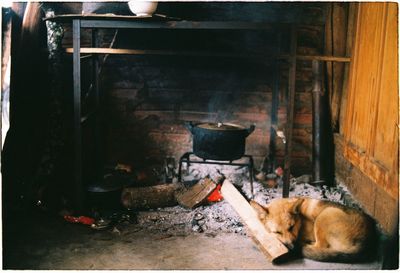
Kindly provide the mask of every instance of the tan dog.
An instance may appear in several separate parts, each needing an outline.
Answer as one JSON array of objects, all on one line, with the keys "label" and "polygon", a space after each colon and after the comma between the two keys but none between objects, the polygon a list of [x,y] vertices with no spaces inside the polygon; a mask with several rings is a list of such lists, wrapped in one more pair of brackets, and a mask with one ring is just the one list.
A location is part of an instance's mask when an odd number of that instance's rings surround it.
[{"label": "tan dog", "polygon": [[265,207],[251,200],[251,204],[256,210],[260,219],[264,224],[267,230],[276,235],[278,239],[290,249],[293,249],[295,245],[299,246],[303,256],[310,259],[321,261],[349,262],[358,260],[366,254],[375,236],[375,225],[372,219],[363,213],[355,209],[349,208],[336,203],[314,199],[304,198],[292,198],[288,199],[280,199],[274,200]]}]

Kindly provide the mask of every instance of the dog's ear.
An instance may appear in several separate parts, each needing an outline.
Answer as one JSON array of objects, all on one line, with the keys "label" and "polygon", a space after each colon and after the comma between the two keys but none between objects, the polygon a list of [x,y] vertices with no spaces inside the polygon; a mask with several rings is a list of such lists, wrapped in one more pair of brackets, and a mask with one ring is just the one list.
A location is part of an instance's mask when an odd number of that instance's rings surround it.
[{"label": "dog's ear", "polygon": [[252,200],[250,201],[250,205],[254,208],[257,213],[260,220],[264,220],[267,217],[268,213],[268,208],[267,208]]},{"label": "dog's ear", "polygon": [[301,205],[303,203],[304,199],[302,198],[297,198],[299,199],[295,199],[295,201],[294,201],[291,209],[291,213],[294,214],[299,214]]}]

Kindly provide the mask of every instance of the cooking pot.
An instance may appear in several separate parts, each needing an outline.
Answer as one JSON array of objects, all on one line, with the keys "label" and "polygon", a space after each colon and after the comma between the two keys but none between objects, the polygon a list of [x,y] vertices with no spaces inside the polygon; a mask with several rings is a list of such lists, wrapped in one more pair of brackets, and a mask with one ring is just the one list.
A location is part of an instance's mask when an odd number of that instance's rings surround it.
[{"label": "cooking pot", "polygon": [[205,159],[228,161],[239,159],[244,155],[245,149],[245,143],[246,137],[250,135],[254,131],[255,127],[253,124],[248,129],[240,125],[228,123],[199,123],[195,124],[187,121],[186,126],[193,136],[193,153],[200,158]]},{"label": "cooking pot", "polygon": [[89,184],[87,187],[87,195],[88,203],[93,207],[99,209],[118,209],[122,207],[121,200],[121,194],[123,189],[132,185],[135,184],[136,180],[132,175],[126,174],[119,171],[111,170],[111,172],[105,175],[103,179],[101,179],[95,183]]}]

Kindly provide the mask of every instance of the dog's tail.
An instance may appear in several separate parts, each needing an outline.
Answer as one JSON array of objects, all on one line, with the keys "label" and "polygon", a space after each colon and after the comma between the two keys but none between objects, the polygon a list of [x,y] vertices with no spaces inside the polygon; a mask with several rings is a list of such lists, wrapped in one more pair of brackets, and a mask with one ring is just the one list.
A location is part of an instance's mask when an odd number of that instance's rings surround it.
[{"label": "dog's tail", "polygon": [[312,245],[307,245],[302,248],[302,253],[303,257],[308,258],[314,260],[325,262],[340,262],[345,263],[357,261],[361,259],[362,258],[359,251],[356,250],[358,249],[349,249],[349,251],[345,252],[340,252],[332,249],[326,248],[322,248],[316,247]]},{"label": "dog's tail", "polygon": [[365,237],[361,239],[351,247],[346,249],[342,251],[338,251],[331,248],[325,248],[317,247],[313,245],[305,245],[301,250],[303,256],[314,260],[330,262],[341,262],[345,263],[356,262],[362,262],[377,258],[378,240],[378,231],[375,222],[371,217],[367,215],[367,220],[365,224],[368,231]]}]

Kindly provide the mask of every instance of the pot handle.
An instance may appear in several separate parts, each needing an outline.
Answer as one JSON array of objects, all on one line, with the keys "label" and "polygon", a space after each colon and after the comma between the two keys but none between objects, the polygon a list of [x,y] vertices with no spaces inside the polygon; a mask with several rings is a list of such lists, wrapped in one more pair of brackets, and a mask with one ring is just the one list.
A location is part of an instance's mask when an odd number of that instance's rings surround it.
[{"label": "pot handle", "polygon": [[192,121],[186,121],[185,123],[185,127],[192,133],[193,133],[193,130],[194,126]]},{"label": "pot handle", "polygon": [[255,125],[254,124],[252,125],[247,129],[246,128],[247,133],[246,137],[250,135],[255,129]]}]

